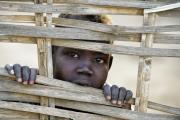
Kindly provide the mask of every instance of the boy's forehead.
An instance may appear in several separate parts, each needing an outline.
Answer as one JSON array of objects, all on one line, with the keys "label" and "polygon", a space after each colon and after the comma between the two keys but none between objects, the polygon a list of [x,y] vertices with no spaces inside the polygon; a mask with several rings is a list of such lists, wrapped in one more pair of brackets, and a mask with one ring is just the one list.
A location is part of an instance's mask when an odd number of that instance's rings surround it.
[{"label": "boy's forehead", "polygon": [[58,47],[59,50],[63,52],[66,51],[73,51],[71,52],[75,51],[74,52],[78,51],[84,53],[90,53],[96,55],[103,55],[107,56],[109,55],[101,52],[87,50],[79,49],[74,48],[62,47]]}]

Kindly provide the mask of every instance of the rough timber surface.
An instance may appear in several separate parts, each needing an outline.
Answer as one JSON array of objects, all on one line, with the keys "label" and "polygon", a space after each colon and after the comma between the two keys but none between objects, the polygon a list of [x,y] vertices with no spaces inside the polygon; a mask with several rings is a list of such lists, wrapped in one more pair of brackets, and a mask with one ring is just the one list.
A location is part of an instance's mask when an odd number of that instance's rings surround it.
[{"label": "rough timber surface", "polygon": [[[95,40],[104,40],[121,41],[140,42],[141,34],[148,34],[146,37],[150,39],[153,33],[154,43],[176,44],[180,44],[180,36],[177,34],[162,34],[165,32],[180,32],[180,25],[156,26],[130,27],[122,26],[113,26],[94,23],[67,19],[52,18],[52,13],[91,14],[103,14],[140,15],[142,16],[144,9],[152,10],[162,8],[162,6],[167,6],[180,1],[178,0],[164,0],[153,2],[154,1],[130,0],[126,1],[122,0],[40,0],[38,1],[44,4],[33,4],[34,0],[0,0],[0,11],[6,11],[21,12],[36,13],[36,16],[20,15],[0,15],[0,22],[7,22],[0,25],[0,42],[14,42],[21,43],[38,44],[38,48],[40,57],[40,72],[49,78],[38,76],[36,85],[29,87],[17,84],[15,81],[9,81],[14,78],[6,74],[0,68],[0,75],[4,75],[7,77],[0,76],[0,109],[0,119],[11,120],[39,120],[39,112],[41,115],[41,120],[48,119],[48,115],[57,117],[51,117],[50,120],[68,120],[65,118],[69,118],[81,120],[87,119],[106,120],[116,120],[119,118],[134,120],[144,119],[149,120],[180,120],[180,108],[175,108],[148,101],[146,99],[146,107],[165,112],[174,114],[178,116],[170,115],[147,114],[124,110],[112,105],[105,100],[101,90],[90,88],[86,88],[61,81],[52,79],[52,74],[48,71],[52,71],[51,54],[51,49],[49,46],[53,45],[69,47],[82,49],[93,50],[106,53],[110,53],[141,56],[148,57],[180,57],[180,49],[171,49],[149,48],[125,46],[108,45],[101,43],[96,44],[84,41],[70,40],[68,39]],[[162,11],[156,15],[170,17],[178,17],[180,9],[170,10],[166,11]],[[47,27],[37,27],[18,25],[11,25],[6,23],[29,23],[44,26],[46,23]],[[63,28],[58,29],[54,28],[51,28],[51,25],[56,25],[70,27],[65,29]],[[55,106],[73,109],[78,111],[63,110],[65,109],[50,108]],[[135,104],[136,99],[129,101],[131,104]],[[47,105],[45,106],[38,106],[41,104]],[[49,97],[54,99],[48,100]],[[47,14],[43,17],[43,13]],[[45,101],[43,104],[41,100]]]},{"label": "rough timber surface", "polygon": [[[39,99],[38,96],[43,96],[51,97],[56,98],[56,106],[60,106],[65,107],[64,104],[68,108],[72,107],[71,108],[75,109],[104,115],[108,115],[114,117],[121,117],[119,116],[123,115],[118,113],[122,110],[116,107],[118,106],[114,106],[105,100],[101,90],[96,90],[98,89],[84,87],[60,80],[50,79],[39,75],[36,82],[41,85],[30,86],[26,86],[18,84],[14,81],[6,80],[5,81],[3,79],[10,79],[9,77],[10,77],[4,69],[0,69],[1,80],[0,82],[3,83],[3,80],[4,82],[3,87],[1,87],[1,94],[0,98],[1,100],[14,101],[19,101],[27,103],[27,102],[39,104]],[[148,107],[154,109],[160,110],[165,112],[170,113],[177,115],[180,115],[180,108],[175,108],[155,103],[151,102],[148,102]],[[4,87],[6,88],[10,88],[11,85],[16,87],[17,88],[8,89],[9,90],[4,89]],[[129,103],[134,104],[134,100],[133,99],[129,101]],[[46,92],[42,91],[45,89],[50,89]],[[59,100],[62,99],[66,99],[66,101],[64,100]],[[97,105],[99,109],[97,111]],[[50,93],[55,93],[53,94],[48,94]],[[12,75],[11,79],[13,79]],[[6,85],[9,84],[10,86]],[[41,86],[44,85],[46,86]],[[76,106],[79,105],[78,107]],[[111,112],[108,111],[110,110]]]}]

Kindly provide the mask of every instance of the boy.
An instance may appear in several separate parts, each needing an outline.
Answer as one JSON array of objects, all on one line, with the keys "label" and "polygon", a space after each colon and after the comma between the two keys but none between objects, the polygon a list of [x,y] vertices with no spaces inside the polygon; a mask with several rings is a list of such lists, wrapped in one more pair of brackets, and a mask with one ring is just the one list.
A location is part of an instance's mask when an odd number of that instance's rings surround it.
[{"label": "boy", "polygon": [[[53,46],[53,52],[52,50],[53,58],[54,78],[58,79],[63,80],[77,84],[101,89],[102,88],[103,88],[105,97],[109,102],[110,100],[112,104],[116,104],[124,108],[130,109],[131,106],[129,104],[125,104],[128,100],[132,98],[132,92],[129,90],[124,89],[126,88],[116,86],[116,85],[111,86],[105,83],[112,61],[112,56],[98,52],[83,50],[76,49],[64,47]],[[34,84],[36,78],[37,72],[37,70],[26,66],[21,67],[19,64],[15,64],[12,68],[18,82],[20,82],[24,84]],[[105,16],[95,15],[79,15],[61,14],[60,17],[65,18],[83,20],[94,22],[109,24],[110,20]],[[11,69],[7,69],[9,73],[12,73]],[[7,65],[6,64],[6,68],[11,68],[11,66]]]}]

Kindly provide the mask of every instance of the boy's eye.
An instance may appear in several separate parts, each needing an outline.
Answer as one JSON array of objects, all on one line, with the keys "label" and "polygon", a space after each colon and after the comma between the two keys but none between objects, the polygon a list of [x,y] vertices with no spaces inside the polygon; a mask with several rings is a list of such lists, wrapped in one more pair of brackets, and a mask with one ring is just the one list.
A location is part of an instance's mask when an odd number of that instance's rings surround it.
[{"label": "boy's eye", "polygon": [[96,63],[103,64],[105,61],[104,60],[100,58],[96,58]]},{"label": "boy's eye", "polygon": [[72,53],[74,52],[70,53],[69,52],[69,56],[74,58],[78,58],[80,56],[76,53]]}]

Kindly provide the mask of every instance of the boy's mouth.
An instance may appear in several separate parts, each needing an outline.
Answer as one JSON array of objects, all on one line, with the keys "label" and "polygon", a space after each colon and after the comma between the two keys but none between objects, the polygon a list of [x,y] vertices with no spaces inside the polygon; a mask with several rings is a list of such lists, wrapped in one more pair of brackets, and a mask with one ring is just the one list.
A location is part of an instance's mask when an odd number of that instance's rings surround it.
[{"label": "boy's mouth", "polygon": [[92,86],[91,82],[89,80],[85,79],[79,79],[77,80],[73,80],[72,82],[79,85],[86,86]]}]

